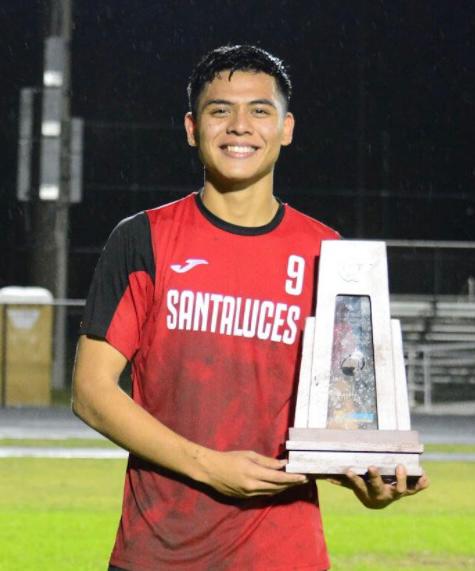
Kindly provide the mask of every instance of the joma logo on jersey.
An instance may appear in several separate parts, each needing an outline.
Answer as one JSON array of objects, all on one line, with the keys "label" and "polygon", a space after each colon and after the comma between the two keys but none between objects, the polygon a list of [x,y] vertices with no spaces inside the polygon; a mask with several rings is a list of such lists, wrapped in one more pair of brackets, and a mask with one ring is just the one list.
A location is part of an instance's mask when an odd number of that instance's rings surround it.
[{"label": "joma logo on jersey", "polygon": [[187,272],[195,267],[199,265],[207,265],[209,261],[201,259],[188,258],[183,265],[177,264],[173,264],[170,266],[172,270],[178,273],[183,273]]}]

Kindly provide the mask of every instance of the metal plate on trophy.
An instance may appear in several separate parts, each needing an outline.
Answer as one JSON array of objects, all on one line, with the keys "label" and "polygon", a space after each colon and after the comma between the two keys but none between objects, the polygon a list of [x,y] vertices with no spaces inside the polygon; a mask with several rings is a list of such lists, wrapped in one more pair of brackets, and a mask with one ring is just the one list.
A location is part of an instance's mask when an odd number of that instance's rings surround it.
[{"label": "metal plate on trophy", "polygon": [[375,377],[370,297],[366,296],[337,295],[335,303],[335,314],[333,326],[333,338],[327,416],[327,428],[338,429],[362,429],[377,428],[376,384]]},{"label": "metal plate on trophy", "polygon": [[320,256],[316,315],[306,319],[294,427],[290,429],[287,444],[289,455],[288,472],[316,474],[342,474],[349,468],[359,474],[365,474],[369,465],[377,466],[382,475],[394,475],[396,464],[404,464],[410,477],[423,474],[418,461],[422,450],[417,432],[411,431],[400,322],[390,319],[390,311],[385,242],[362,241],[323,241]]}]

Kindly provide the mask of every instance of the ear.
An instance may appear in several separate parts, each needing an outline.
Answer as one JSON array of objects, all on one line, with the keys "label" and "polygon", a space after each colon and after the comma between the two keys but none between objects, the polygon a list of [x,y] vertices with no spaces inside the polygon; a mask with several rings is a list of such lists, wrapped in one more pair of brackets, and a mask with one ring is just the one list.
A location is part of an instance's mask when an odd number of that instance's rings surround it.
[{"label": "ear", "polygon": [[187,112],[184,118],[184,125],[187,137],[188,144],[193,147],[197,147],[197,139],[196,135],[197,125],[195,120],[191,112]]},{"label": "ear", "polygon": [[295,120],[293,114],[289,112],[286,112],[284,119],[283,128],[282,143],[283,147],[291,144],[293,137],[293,132],[295,124]]}]

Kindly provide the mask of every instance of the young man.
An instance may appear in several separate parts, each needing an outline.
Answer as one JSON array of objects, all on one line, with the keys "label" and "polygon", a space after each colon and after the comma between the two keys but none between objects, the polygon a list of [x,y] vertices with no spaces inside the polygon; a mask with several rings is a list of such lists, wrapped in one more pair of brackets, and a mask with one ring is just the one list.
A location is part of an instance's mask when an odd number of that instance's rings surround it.
[{"label": "young man", "polygon": [[[106,245],[93,280],[82,325],[74,381],[73,409],[84,421],[130,451],[124,494],[123,512],[109,568],[132,571],[277,570],[302,569],[320,571],[329,568],[315,485],[305,475],[285,474],[284,445],[293,411],[302,327],[314,304],[315,263],[322,239],[338,238],[335,231],[281,203],[273,194],[273,173],[281,147],[291,143],[295,119],[287,109],[292,85],[281,62],[263,50],[249,46],[222,47],[206,55],[193,72],[189,86],[190,111],[184,119],[188,143],[197,148],[204,167],[204,189],[171,204],[138,214],[118,224]],[[415,490],[407,490],[404,469],[400,467],[395,487],[384,484],[376,470],[371,469],[369,483],[350,473],[346,482],[368,507],[381,507],[400,497],[423,489],[428,483],[422,478]],[[133,391],[130,399],[118,386],[118,377],[128,361],[132,362]]]}]

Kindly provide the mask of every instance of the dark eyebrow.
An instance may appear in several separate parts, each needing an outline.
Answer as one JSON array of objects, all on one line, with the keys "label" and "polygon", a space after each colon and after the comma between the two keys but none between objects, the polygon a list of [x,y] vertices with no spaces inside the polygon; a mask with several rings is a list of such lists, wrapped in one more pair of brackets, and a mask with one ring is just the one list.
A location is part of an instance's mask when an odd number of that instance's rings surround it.
[{"label": "dark eyebrow", "polygon": [[[233,105],[233,102],[228,100],[222,99],[211,99],[206,101],[202,108],[203,109],[211,105]],[[267,105],[276,108],[275,104],[272,100],[266,99],[256,99],[258,100],[253,100],[248,103],[251,105]]]},{"label": "dark eyebrow", "polygon": [[271,100],[267,99],[258,99],[250,102],[250,104],[254,105],[258,104],[263,105],[267,105],[276,108],[276,107],[275,103]]},{"label": "dark eyebrow", "polygon": [[202,106],[205,107],[208,105],[231,105],[231,101],[229,101],[226,99],[208,99],[208,101]]},{"label": "dark eyebrow", "polygon": [[210,99],[205,102],[202,109],[204,109],[208,106],[213,105],[231,105],[232,103],[231,101],[222,99]]}]

